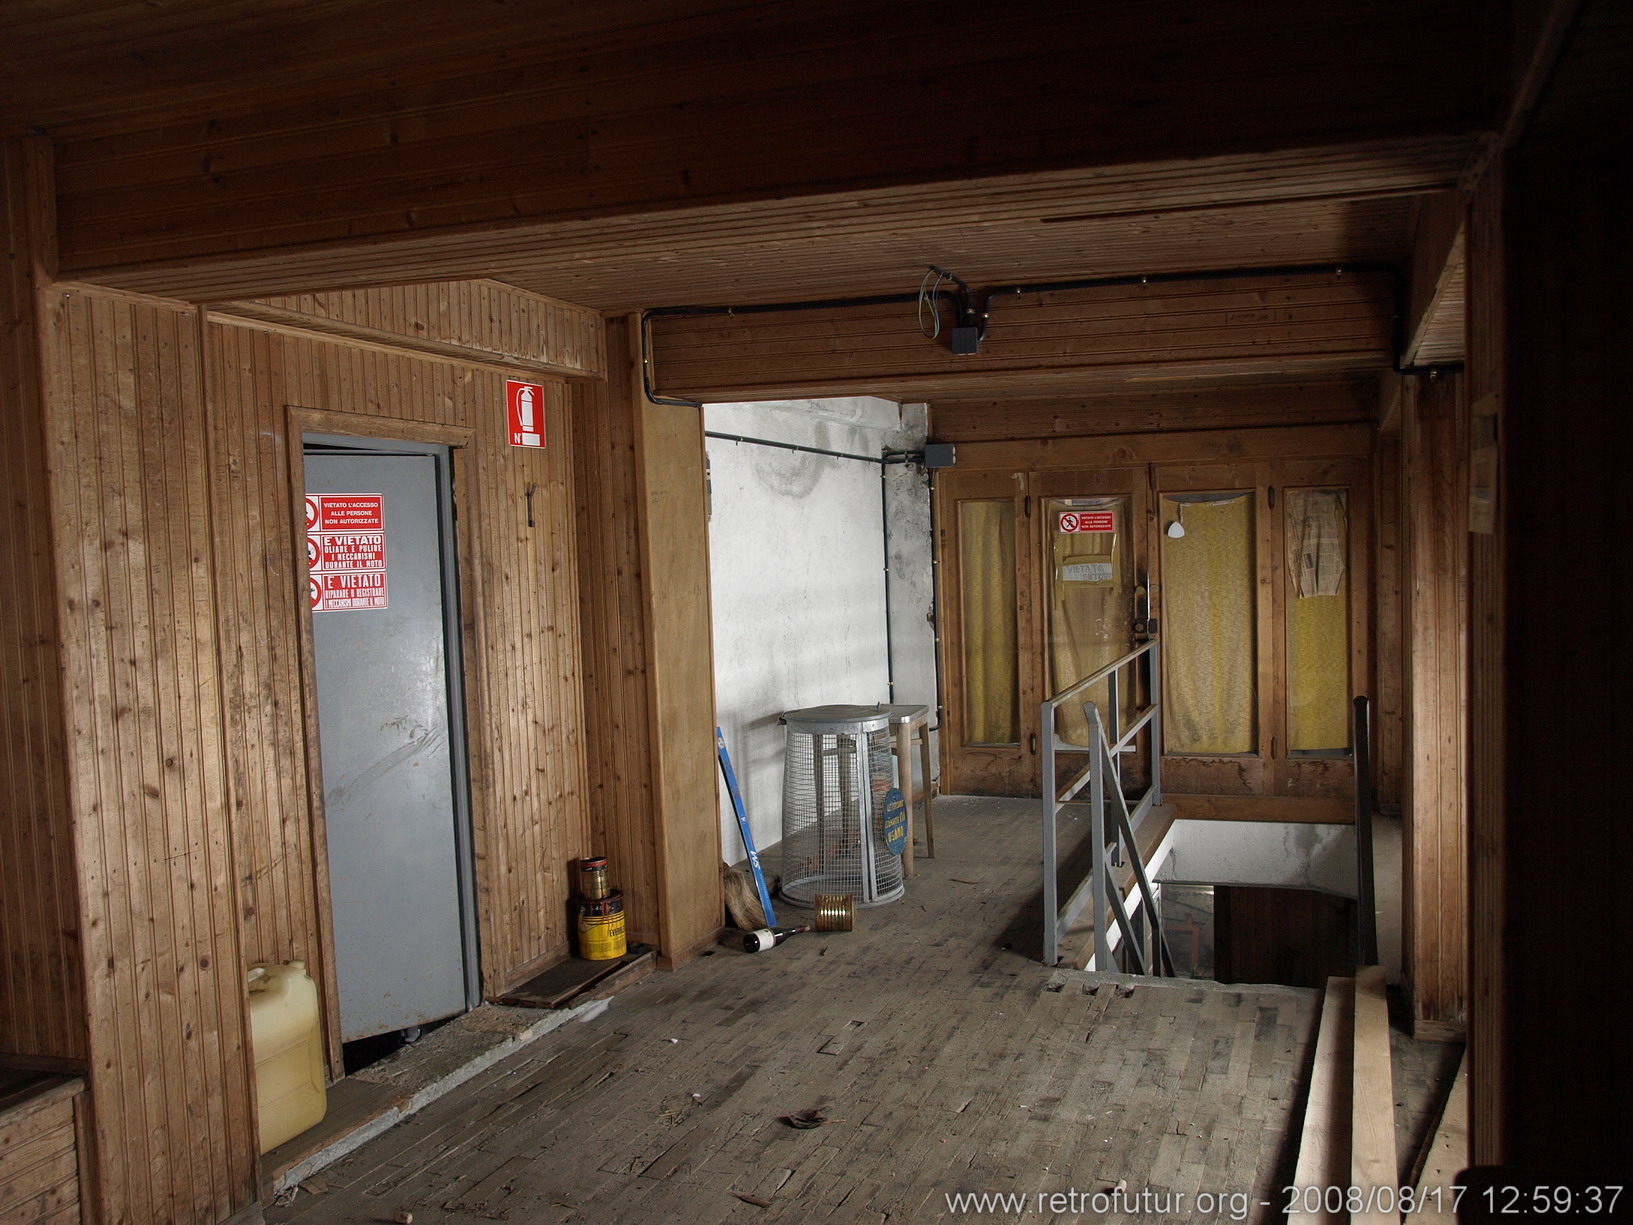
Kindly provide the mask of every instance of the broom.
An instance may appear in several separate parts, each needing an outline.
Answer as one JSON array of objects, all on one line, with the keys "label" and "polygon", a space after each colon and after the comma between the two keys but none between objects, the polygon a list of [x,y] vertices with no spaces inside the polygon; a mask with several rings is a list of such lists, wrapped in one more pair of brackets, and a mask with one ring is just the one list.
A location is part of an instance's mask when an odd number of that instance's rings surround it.
[{"label": "broom", "polygon": [[744,931],[754,931],[767,926],[763,908],[758,897],[757,889],[746,871],[733,868],[721,862],[721,878],[727,912],[733,926]]}]

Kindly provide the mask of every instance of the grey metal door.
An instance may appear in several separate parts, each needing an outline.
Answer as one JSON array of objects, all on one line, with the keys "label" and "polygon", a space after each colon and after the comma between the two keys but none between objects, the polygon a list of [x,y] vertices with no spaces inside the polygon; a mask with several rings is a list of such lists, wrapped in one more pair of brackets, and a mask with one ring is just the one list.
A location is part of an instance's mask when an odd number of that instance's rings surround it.
[{"label": "grey metal door", "polygon": [[307,436],[305,454],[308,557],[312,567],[313,637],[337,975],[343,1040],[406,1028],[458,1013],[478,1003],[464,728],[453,544],[450,466],[446,448]]}]

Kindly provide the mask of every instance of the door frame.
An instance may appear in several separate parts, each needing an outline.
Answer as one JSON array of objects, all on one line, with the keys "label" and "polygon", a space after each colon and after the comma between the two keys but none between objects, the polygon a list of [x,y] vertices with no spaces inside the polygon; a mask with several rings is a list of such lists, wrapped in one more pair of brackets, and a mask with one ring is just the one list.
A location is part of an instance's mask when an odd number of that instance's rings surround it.
[{"label": "door frame", "polygon": [[[444,611],[457,617],[458,629],[446,635],[450,643],[457,641],[463,662],[480,658],[479,619],[473,615],[480,593],[473,543],[478,537],[478,512],[472,455],[475,430],[392,417],[285,405],[291,538],[298,542],[305,533],[305,438],[309,435],[343,436],[365,451],[407,445],[447,447],[453,498],[444,515],[452,520],[452,559],[457,609]],[[313,974],[318,986],[329,1078],[333,1081],[344,1078],[344,1063],[317,700],[316,662],[306,549],[294,548],[293,580],[296,592],[302,730],[312,851],[312,883],[320,936],[320,963]],[[467,939],[466,998],[480,1003],[484,890],[476,851],[482,840],[481,812],[483,744],[480,670],[460,669],[459,687],[463,692],[460,713],[464,734],[463,783],[467,821],[456,821],[456,838],[465,838],[469,867],[461,867],[461,906],[462,938]],[[461,788],[456,766],[455,793]]]}]

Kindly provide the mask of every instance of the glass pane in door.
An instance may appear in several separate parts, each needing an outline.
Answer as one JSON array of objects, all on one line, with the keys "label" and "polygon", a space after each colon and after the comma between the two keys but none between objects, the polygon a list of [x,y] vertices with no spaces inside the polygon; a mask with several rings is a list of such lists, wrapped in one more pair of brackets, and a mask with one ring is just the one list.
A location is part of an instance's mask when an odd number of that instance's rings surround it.
[{"label": "glass pane in door", "polygon": [[[1127,653],[1133,647],[1134,585],[1131,569],[1129,504],[1127,498],[1054,498],[1045,503],[1049,550],[1049,692],[1058,693]],[[1070,745],[1089,747],[1087,721],[1082,702],[1093,702],[1110,734],[1115,723],[1107,706],[1108,686],[1103,680],[1086,692],[1082,700],[1063,705],[1056,714],[1056,733]],[[1125,719],[1135,710],[1137,695],[1132,690],[1133,671],[1124,671],[1120,703]]]},{"label": "glass pane in door", "polygon": [[1344,489],[1292,489],[1285,491],[1285,534],[1287,557],[1286,623],[1287,637],[1287,740],[1290,752],[1317,755],[1346,755],[1350,745],[1350,625],[1348,591],[1348,496]]},{"label": "glass pane in door", "polygon": [[1017,667],[1017,641],[1014,502],[1005,500],[962,500],[958,505],[960,591],[963,627],[966,739],[969,744],[1013,745],[1019,742]]},{"label": "glass pane in door", "polygon": [[1164,665],[1166,704],[1163,714],[1165,753],[1191,755],[1248,754],[1257,749],[1255,500],[1252,491],[1164,495],[1161,500]]}]

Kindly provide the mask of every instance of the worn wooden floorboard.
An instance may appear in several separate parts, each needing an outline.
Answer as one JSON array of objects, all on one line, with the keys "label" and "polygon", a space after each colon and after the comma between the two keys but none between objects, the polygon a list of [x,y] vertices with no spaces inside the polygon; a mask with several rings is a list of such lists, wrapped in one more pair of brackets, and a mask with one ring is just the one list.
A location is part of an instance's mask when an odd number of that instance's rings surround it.
[{"label": "worn wooden floorboard", "polygon": [[[923,861],[902,902],[858,912],[855,932],[804,934],[760,955],[727,948],[627,988],[602,1015],[547,1035],[324,1171],[308,1190],[266,1212],[273,1225],[385,1220],[410,1210],[417,1225],[502,1219],[520,1223],[931,1221],[951,1216],[949,1195],[1018,1196],[970,1214],[981,1220],[1039,1221],[1199,1219],[1197,1195],[1238,1195],[1247,1220],[1271,1220],[1315,1030],[1317,993],[1092,975],[1040,965],[1033,804],[950,798],[937,803],[938,858]],[[1147,1204],[1061,1207],[1050,1197],[1109,1195],[1118,1187]],[[781,1119],[819,1109],[830,1122],[800,1131]]]}]

